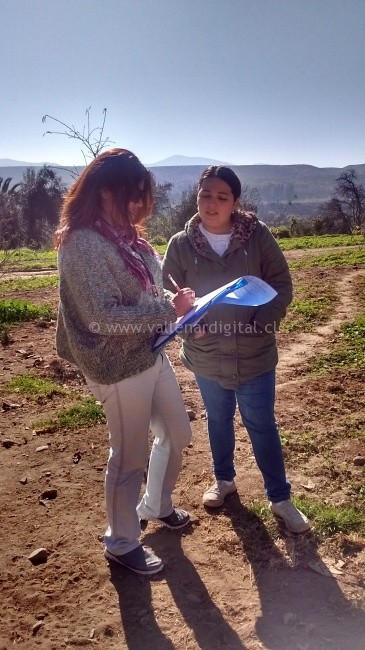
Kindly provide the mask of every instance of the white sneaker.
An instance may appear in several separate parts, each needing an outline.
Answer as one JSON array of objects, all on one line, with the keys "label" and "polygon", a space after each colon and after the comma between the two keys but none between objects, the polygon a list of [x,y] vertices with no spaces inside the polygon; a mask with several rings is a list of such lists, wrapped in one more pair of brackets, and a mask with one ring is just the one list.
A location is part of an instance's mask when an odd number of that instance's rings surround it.
[{"label": "white sneaker", "polygon": [[218,480],[203,494],[203,505],[214,508],[222,505],[224,501],[226,496],[236,491],[237,489],[234,480],[230,481]]},{"label": "white sneaker", "polygon": [[275,503],[270,502],[270,509],[273,514],[283,520],[288,528],[291,532],[300,533],[304,532],[310,529],[310,524],[308,518],[298,509],[294,505],[290,499]]}]

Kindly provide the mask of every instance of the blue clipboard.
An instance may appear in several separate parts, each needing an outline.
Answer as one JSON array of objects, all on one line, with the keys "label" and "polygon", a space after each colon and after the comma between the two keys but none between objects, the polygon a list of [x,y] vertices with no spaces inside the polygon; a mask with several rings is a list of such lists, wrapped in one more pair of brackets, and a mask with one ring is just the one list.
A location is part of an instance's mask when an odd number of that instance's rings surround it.
[{"label": "blue clipboard", "polygon": [[198,323],[208,309],[215,304],[220,303],[256,306],[271,301],[278,293],[264,281],[254,276],[244,276],[234,280],[202,297],[197,299],[192,309],[186,314],[167,326],[162,334],[158,337],[153,346],[153,351],[158,350],[177,334],[182,331],[186,325],[192,326]]}]

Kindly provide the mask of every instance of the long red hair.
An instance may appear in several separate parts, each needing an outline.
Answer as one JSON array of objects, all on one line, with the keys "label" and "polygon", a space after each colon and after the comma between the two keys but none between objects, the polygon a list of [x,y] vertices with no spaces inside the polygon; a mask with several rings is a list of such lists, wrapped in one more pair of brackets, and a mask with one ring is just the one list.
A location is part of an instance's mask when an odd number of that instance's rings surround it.
[{"label": "long red hair", "polygon": [[[144,222],[152,212],[153,204],[152,190],[153,186],[153,178],[151,172],[145,168],[139,160],[131,151],[118,148],[113,148],[100,154],[87,166],[73,184],[65,196],[61,211],[59,223],[54,235],[54,243],[57,250],[72,230],[87,226],[92,226],[98,218],[102,217],[102,191],[107,190],[111,193],[115,207],[115,226],[123,226],[127,235],[137,231],[143,232],[142,226]],[[137,218],[131,222],[128,212],[128,205],[137,197],[142,200],[142,205],[139,210]]]}]

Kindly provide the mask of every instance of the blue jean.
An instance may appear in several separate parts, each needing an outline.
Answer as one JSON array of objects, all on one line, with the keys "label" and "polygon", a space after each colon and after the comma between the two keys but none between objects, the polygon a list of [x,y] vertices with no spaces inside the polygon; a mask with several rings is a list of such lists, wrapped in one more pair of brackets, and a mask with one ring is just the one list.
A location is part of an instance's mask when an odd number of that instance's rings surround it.
[{"label": "blue jean", "polygon": [[209,379],[200,375],[195,376],[200,390],[207,414],[208,431],[213,463],[213,470],[217,480],[224,480],[231,481],[236,474],[234,464],[235,435],[234,428],[234,416],[237,404],[244,425],[249,435],[257,464],[262,474],[267,495],[271,502],[277,502],[290,498],[290,483],[286,478],[284,462],[280,438],[274,413],[275,395],[275,371],[273,370],[239,385],[235,390],[223,388],[217,381]]}]

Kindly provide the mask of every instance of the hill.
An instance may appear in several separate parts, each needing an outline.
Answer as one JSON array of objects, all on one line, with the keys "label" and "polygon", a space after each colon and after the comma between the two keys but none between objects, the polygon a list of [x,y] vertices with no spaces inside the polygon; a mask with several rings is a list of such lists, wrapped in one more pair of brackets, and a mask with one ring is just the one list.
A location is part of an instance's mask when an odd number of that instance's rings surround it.
[{"label": "hill", "polygon": [[207,158],[199,157],[190,157],[178,155],[174,155],[162,160],[157,162],[152,163],[147,167],[166,166],[170,166],[191,165],[189,166],[198,165],[202,165],[206,166],[211,165],[229,165],[229,163]]},{"label": "hill", "polygon": [[[243,185],[252,188],[257,188],[260,194],[262,204],[267,208],[272,204],[286,205],[291,204],[293,212],[304,215],[311,214],[317,206],[330,198],[333,192],[335,182],[342,172],[351,169],[355,170],[360,183],[365,184],[365,164],[351,165],[341,168],[335,167],[321,168],[309,165],[298,164],[290,165],[261,165],[230,165],[239,177]],[[158,183],[170,182],[173,186],[170,197],[173,203],[177,203],[180,199],[182,193],[195,185],[206,164],[185,165],[181,164],[169,165],[161,165],[157,163],[151,169],[155,178]],[[11,177],[15,183],[21,181],[27,166],[0,166],[0,177]],[[55,166],[59,174],[67,186],[71,184],[73,179],[70,171],[62,167]],[[80,171],[82,167],[75,168]]]}]

